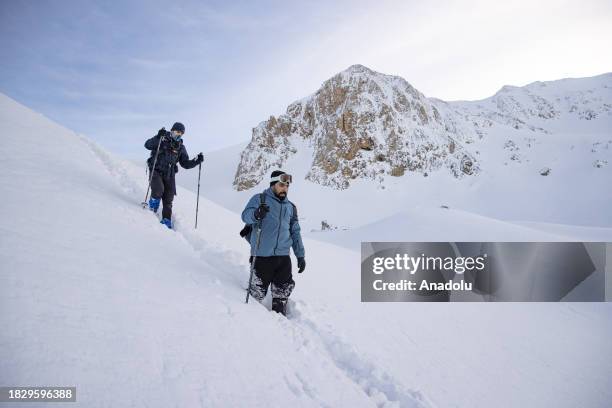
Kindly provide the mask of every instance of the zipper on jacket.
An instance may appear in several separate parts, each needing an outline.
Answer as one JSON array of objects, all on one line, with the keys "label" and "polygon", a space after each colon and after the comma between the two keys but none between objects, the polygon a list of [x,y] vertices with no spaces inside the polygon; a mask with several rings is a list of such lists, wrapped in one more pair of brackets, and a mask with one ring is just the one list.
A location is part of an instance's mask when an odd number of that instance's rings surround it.
[{"label": "zipper on jacket", "polygon": [[280,232],[281,223],[282,219],[282,213],[284,208],[283,204],[285,203],[281,201],[280,203],[281,205],[281,209],[279,212],[279,224],[277,234],[276,246],[275,247],[273,252],[275,256],[276,254],[276,250],[277,250]]}]

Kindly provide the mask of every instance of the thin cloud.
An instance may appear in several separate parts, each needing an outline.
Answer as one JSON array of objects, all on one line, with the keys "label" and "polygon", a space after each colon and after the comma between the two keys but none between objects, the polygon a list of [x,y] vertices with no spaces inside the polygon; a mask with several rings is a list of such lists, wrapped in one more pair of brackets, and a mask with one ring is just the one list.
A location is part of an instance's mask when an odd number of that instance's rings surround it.
[{"label": "thin cloud", "polygon": [[189,63],[186,61],[179,61],[175,59],[166,59],[154,58],[156,59],[148,58],[142,58],[132,57],[127,59],[127,63],[135,66],[139,68],[143,68],[149,70],[153,69],[158,70],[166,70],[179,67],[184,67]]}]

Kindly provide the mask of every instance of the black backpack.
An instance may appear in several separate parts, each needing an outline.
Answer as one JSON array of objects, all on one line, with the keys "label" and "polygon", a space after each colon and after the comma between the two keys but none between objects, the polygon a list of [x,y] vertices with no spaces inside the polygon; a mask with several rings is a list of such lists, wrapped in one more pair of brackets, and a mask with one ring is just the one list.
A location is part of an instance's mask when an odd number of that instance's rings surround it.
[{"label": "black backpack", "polygon": [[[240,236],[250,243],[251,235],[253,228],[254,227],[250,224],[245,224],[242,230],[239,232]],[[259,194],[260,198],[260,205],[265,204],[265,193],[261,193]],[[294,211],[293,214],[295,219],[298,219],[297,207],[291,202]]]}]

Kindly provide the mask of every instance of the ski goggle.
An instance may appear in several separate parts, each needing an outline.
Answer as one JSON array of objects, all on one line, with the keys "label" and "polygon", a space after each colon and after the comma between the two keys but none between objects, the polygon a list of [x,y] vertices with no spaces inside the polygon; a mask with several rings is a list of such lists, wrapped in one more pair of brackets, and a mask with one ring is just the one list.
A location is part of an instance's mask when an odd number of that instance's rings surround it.
[{"label": "ski goggle", "polygon": [[288,185],[291,183],[292,183],[292,176],[289,174],[281,174],[281,175],[273,177],[271,177],[270,182],[279,182]]}]

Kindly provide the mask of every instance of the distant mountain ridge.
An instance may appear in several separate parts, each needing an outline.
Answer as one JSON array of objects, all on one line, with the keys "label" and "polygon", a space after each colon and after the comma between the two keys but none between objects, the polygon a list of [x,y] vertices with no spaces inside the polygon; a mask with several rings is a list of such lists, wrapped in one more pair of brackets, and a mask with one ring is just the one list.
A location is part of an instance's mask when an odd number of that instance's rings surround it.
[{"label": "distant mountain ridge", "polygon": [[[447,171],[455,177],[477,176],[482,170],[479,143],[483,138],[510,130],[527,131],[535,135],[554,132],[553,122],[561,120],[569,120],[578,123],[612,116],[612,72],[591,78],[569,79],[547,82],[535,82],[523,87],[504,86],[492,97],[479,101],[465,101],[447,102],[425,96],[401,77],[381,74],[361,65],[354,65],[329,79],[315,93],[288,106],[286,113],[277,117],[271,117],[254,128],[251,141],[242,152],[234,180],[234,188],[240,191],[254,187],[274,168],[282,168],[288,158],[297,152],[298,141],[305,141],[312,150],[312,159],[306,180],[336,189],[347,189],[353,180],[368,179],[383,183],[385,177],[400,177],[409,172],[416,172],[426,175],[434,171]],[[509,138],[504,148],[511,149],[519,144]]]}]

